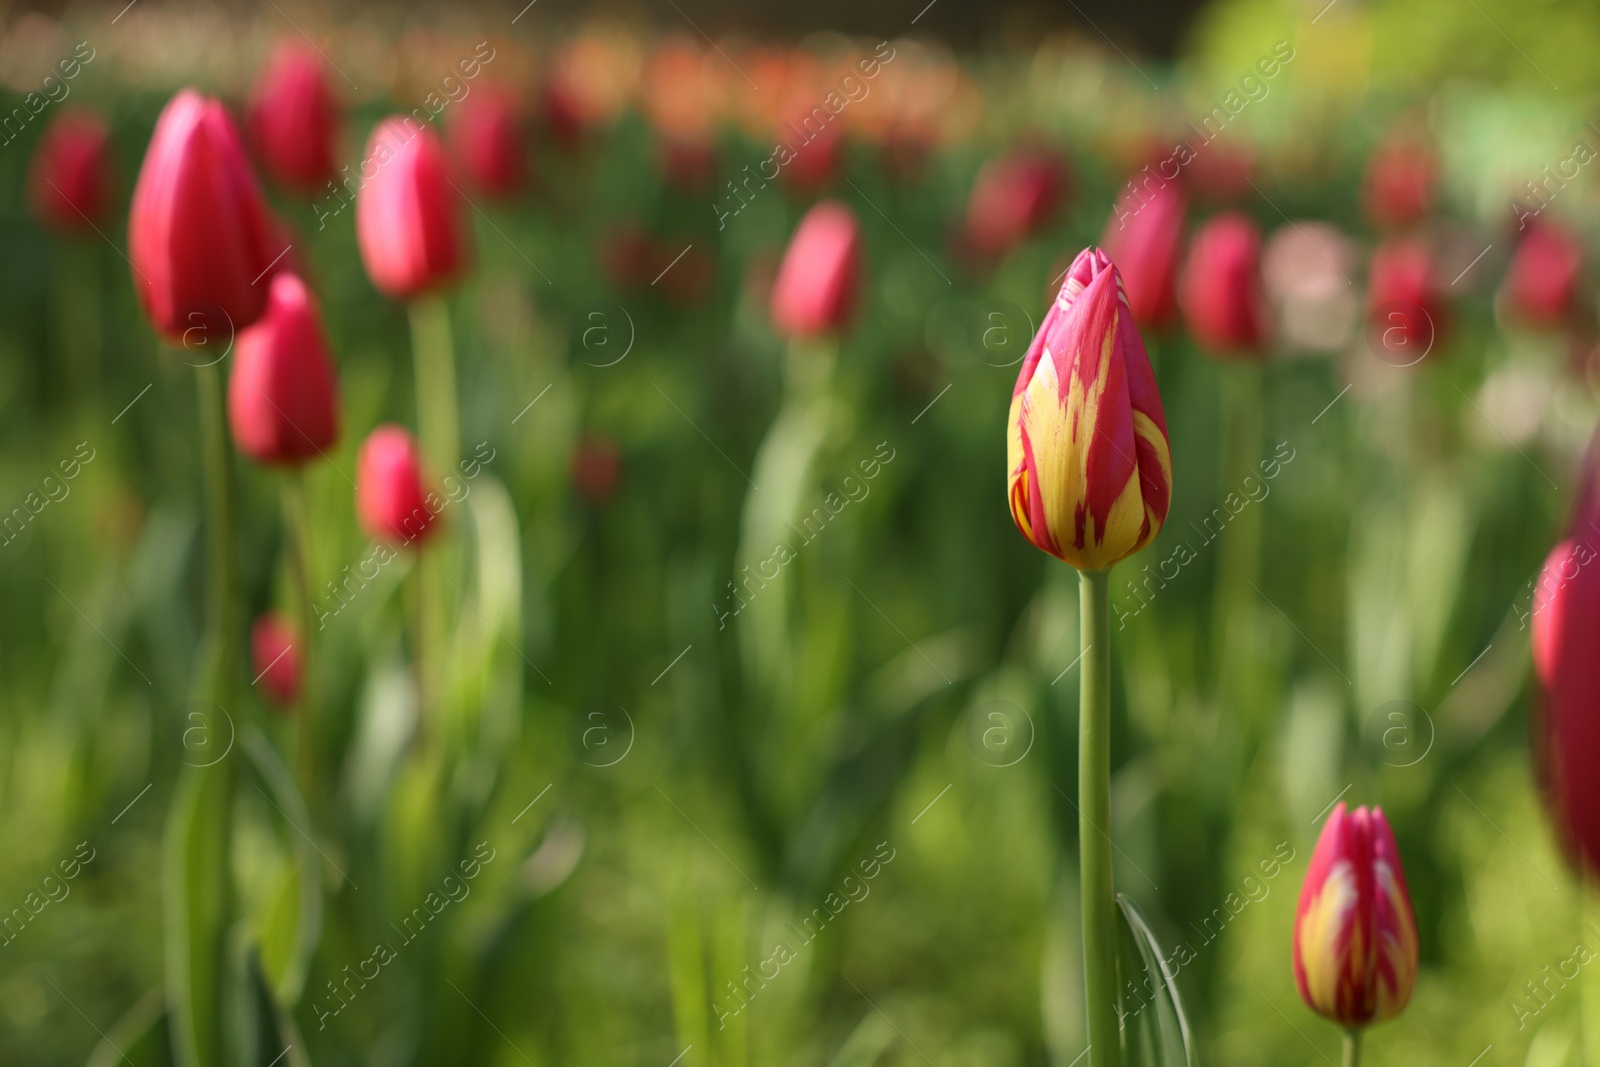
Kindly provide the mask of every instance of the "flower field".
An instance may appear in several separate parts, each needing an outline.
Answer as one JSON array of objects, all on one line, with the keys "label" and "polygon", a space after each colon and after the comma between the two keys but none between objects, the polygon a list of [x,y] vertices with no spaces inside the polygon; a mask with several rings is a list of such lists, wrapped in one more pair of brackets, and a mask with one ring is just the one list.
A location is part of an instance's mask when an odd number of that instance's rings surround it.
[{"label": "flower field", "polygon": [[1204,9],[1177,58],[1150,57],[1116,31],[1016,33],[953,51],[910,10],[881,36],[733,34],[670,11],[655,24],[512,9],[439,15],[135,4],[4,15],[0,73],[0,741],[0,1063],[198,1067],[483,1064],[678,1067],[1274,1064],[1576,1067],[1600,1058],[1600,913],[1587,893],[1600,853],[1600,448],[1595,13],[1579,7],[1232,0]]}]

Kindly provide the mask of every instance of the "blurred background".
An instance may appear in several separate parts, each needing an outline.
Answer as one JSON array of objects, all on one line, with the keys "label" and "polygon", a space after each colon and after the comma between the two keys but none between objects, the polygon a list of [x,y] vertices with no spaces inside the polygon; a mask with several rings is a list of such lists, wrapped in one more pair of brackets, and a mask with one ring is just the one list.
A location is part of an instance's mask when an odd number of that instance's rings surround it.
[{"label": "blurred background", "polygon": [[[1370,1064],[1577,1064],[1580,992],[1561,965],[1600,950],[1528,757],[1538,706],[1527,654],[1534,579],[1570,508],[1600,386],[1594,275],[1600,8],[1577,0],[1229,0],[1047,5],[630,3],[218,5],[135,2],[0,7],[0,513],[0,913],[0,1059],[27,1064],[183,1063],[172,1025],[186,992],[173,986],[175,900],[195,891],[173,838],[187,770],[238,763],[215,980],[229,1063],[745,1065],[1072,1065],[1084,1051],[1076,884],[1077,575],[1018,537],[1005,503],[1005,425],[1018,365],[1072,255],[1105,242],[1135,288],[1181,285],[1189,237],[1227,211],[1259,228],[1266,340],[1242,358],[1198,341],[1182,300],[1144,322],[1171,433],[1175,498],[1162,534],[1113,574],[1113,791],[1117,878],[1169,949],[1202,1060],[1240,1065],[1333,1062],[1338,1034],[1295,996],[1289,936],[1306,859],[1333,802],[1382,804],[1397,833],[1421,932],[1422,968],[1411,1008],[1368,1038]],[[261,176],[293,262],[318,296],[338,374],[343,435],[303,476],[319,626],[312,636],[322,778],[301,802],[289,775],[301,716],[252,684],[225,708],[194,699],[207,575],[192,353],[160,343],[138,308],[128,257],[128,200],[158,112],[185,85],[222,98],[241,118],[268,56],[285,44],[312,49],[339,109],[338,166],[355,168],[379,119],[423,107],[459,158],[456,122],[493,94],[512,102],[525,176],[497,191],[463,166],[474,264],[447,296],[458,378],[461,451],[484,462],[446,518],[444,698],[426,709],[414,679],[413,554],[371,573],[352,498],[357,449],[379,422],[417,423],[408,316],[363,271],[345,180],[296,194]],[[833,346],[786,341],[768,314],[774,275],[795,225],[818,200],[842,201],[860,221],[858,310]],[[297,611],[276,472],[235,455],[245,615]],[[34,171],[51,123],[77,110],[106,123],[110,186],[91,226],[40,217]],[[847,100],[775,179],[761,169],[796,121],[839,91]]]}]

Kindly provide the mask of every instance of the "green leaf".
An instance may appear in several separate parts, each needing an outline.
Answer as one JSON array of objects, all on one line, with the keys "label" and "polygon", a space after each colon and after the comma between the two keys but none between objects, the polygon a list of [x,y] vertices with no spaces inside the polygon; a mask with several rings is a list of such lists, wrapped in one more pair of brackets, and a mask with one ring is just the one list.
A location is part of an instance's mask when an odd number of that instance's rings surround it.
[{"label": "green leaf", "polygon": [[169,812],[163,852],[166,981],[174,1060],[184,1067],[211,1067],[223,1063],[224,960],[227,930],[230,824],[234,786],[233,761],[225,759],[210,767],[184,767]]},{"label": "green leaf", "polygon": [[302,992],[309,965],[320,938],[322,915],[322,861],[307,834],[312,832],[310,816],[290,774],[271,745],[254,730],[245,738],[244,749],[261,781],[264,795],[283,824],[281,835],[293,852],[293,863],[283,868],[275,884],[259,898],[260,907],[251,924],[260,942],[260,964],[277,1004],[292,1008]]},{"label": "green leaf", "polygon": [[86,1067],[115,1067],[130,1062],[144,1065],[166,1065],[173,1062],[166,1026],[161,1025],[167,1018],[162,987],[149,989],[131,1008],[104,1033],[87,1060]]},{"label": "green leaf", "polygon": [[1162,964],[1165,958],[1142,911],[1131,897],[1120,893],[1116,895],[1122,917],[1119,960],[1118,1014],[1122,1024],[1123,1061],[1126,1067],[1195,1067],[1198,1061],[1173,972],[1169,974]]}]

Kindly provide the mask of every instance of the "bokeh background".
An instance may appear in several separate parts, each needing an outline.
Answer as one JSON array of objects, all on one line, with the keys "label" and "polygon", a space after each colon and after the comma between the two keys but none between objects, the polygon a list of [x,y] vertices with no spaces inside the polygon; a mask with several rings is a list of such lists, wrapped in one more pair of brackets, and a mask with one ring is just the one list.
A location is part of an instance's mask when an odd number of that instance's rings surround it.
[{"label": "bokeh background", "polygon": [[[463,582],[451,610],[460,715],[448,756],[420,759],[400,561],[315,635],[330,785],[310,825],[286,827],[262,789],[241,789],[231,867],[241,906],[230,958],[291,956],[311,929],[299,993],[265,1012],[258,1059],[325,1064],[1072,1065],[1083,1051],[1076,895],[1076,576],[1015,534],[1004,500],[1004,425],[1016,369],[1062,267],[1106,231],[1118,193],[1280,46],[1291,54],[1188,174],[1190,229],[1227,208],[1264,229],[1275,341],[1259,366],[1208,359],[1179,323],[1146,333],[1170,422],[1176,496],[1166,530],[1114,576],[1113,790],[1119,888],[1139,900],[1163,943],[1191,949],[1177,977],[1203,1060],[1236,1065],[1333,1062],[1338,1035],[1295,996],[1288,934],[1317,823],[1335,800],[1383,805],[1398,835],[1421,930],[1422,967],[1412,1007],[1366,1043],[1373,1065],[1577,1064],[1581,990],[1549,973],[1600,939],[1542,807],[1528,739],[1537,714],[1527,652],[1534,577],[1567,512],[1597,406],[1592,276],[1560,322],[1533,327],[1511,315],[1501,284],[1521,236],[1514,198],[1596,247],[1594,169],[1551,183],[1579,144],[1600,146],[1600,8],[1575,0],[1231,0],[996,9],[977,4],[562,6],[202,5],[137,2],[0,12],[4,110],[14,116],[62,57],[90,55],[63,98],[0,133],[0,510],[23,505],[62,459],[93,457],[0,551],[0,910],[22,906],[64,859],[83,861],[67,892],[0,937],[0,1048],[9,1063],[166,1064],[167,811],[183,766],[294,745],[294,721],[250,689],[220,716],[190,706],[206,573],[192,372],[138,313],[127,260],[127,199],[157,112],[186,84],[241,105],[268,50],[287,37],[314,41],[345,109],[342,157],[353,162],[378,118],[417,106],[459,59],[489,42],[481,81],[510,89],[525,106],[533,179],[508,203],[474,199],[475,268],[451,295],[465,450],[494,455],[451,528]],[[368,429],[415,418],[406,312],[373,289],[357,255],[352,214],[270,192],[322,305],[340,374],[344,436],[308,479],[317,589],[371,552],[355,521],[349,475]],[[1419,232],[1437,260],[1439,327],[1425,359],[1399,358],[1366,323],[1368,261],[1384,234],[1363,203],[1371,157],[1398,136],[1430,147],[1438,182]],[[820,197],[850,204],[864,231],[861,306],[824,387],[771,327],[766,293],[795,222]],[[67,106],[94,108],[110,122],[118,179],[109,224],[76,240],[54,235],[28,211],[28,165],[47,121]],[[1070,177],[1057,210],[999,256],[977,255],[963,226],[979,168],[1018,149],[1053,153]],[[735,200],[727,184],[770,155],[774,128],[883,47],[894,57],[841,117],[836,159]],[[291,606],[276,475],[239,460],[242,575],[250,612]],[[331,988],[467,857],[493,855],[470,886],[330,1019]],[[731,588],[782,533],[874,458],[879,472],[737,617]],[[1277,456],[1281,471],[1213,540],[1202,525],[1238,485],[1226,458],[1239,438],[1247,462]],[[782,941],[794,949],[770,983],[742,985]]]}]

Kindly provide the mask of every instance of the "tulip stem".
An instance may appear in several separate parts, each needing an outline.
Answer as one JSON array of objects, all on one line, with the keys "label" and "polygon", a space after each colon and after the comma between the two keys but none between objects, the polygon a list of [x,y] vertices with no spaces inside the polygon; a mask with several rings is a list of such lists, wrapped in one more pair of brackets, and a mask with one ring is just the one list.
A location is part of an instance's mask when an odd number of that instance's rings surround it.
[{"label": "tulip stem", "polygon": [[282,505],[289,544],[290,561],[300,613],[300,633],[299,646],[301,675],[299,701],[299,735],[298,758],[302,788],[308,803],[313,803],[316,784],[316,702],[312,632],[315,619],[312,577],[311,542],[307,504],[308,487],[306,469],[302,467],[284,480],[282,487]]},{"label": "tulip stem", "polygon": [[457,387],[448,308],[442,295],[430,294],[413,299],[408,305],[414,352],[415,387],[420,436],[424,454],[435,464],[434,477],[454,475],[458,459],[459,445]]},{"label": "tulip stem", "polygon": [[1343,1036],[1342,1067],[1359,1067],[1361,1056],[1361,1030],[1345,1030]]},{"label": "tulip stem", "polygon": [[210,659],[208,697],[224,709],[233,693],[237,663],[236,637],[239,600],[236,582],[234,494],[230,448],[225,429],[222,370],[214,364],[197,368],[197,388],[202,439],[208,516],[210,587],[211,598],[208,639]]},{"label": "tulip stem", "polygon": [[1082,931],[1085,966],[1087,1034],[1094,1067],[1119,1067],[1121,1048],[1116,1002],[1117,932],[1110,829],[1110,679],[1109,570],[1080,572],[1080,611],[1079,826]]}]

